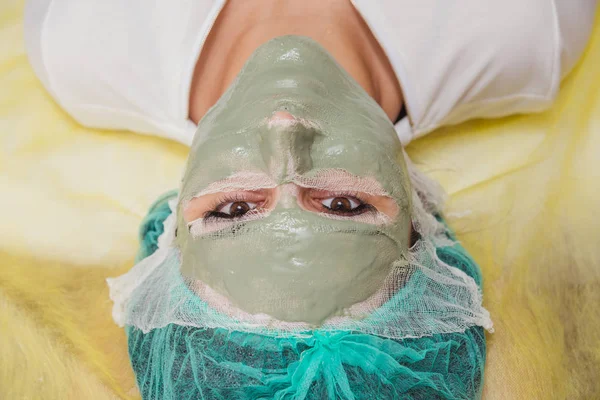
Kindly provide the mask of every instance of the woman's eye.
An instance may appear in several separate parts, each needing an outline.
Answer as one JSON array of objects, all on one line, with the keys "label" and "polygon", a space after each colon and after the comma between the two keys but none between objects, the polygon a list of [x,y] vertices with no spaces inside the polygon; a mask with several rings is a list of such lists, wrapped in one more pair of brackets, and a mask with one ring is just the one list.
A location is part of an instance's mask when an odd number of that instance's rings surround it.
[{"label": "woman's eye", "polygon": [[327,210],[342,214],[347,213],[353,213],[368,205],[366,205],[356,198],[348,197],[332,197],[325,199],[321,200],[321,203]]},{"label": "woman's eye", "polygon": [[232,218],[241,216],[252,210],[256,208],[257,203],[249,202],[237,201],[235,202],[230,202],[223,205],[219,207],[216,211],[219,214],[223,214],[222,216],[226,218]]},{"label": "woman's eye", "polygon": [[361,203],[356,200],[349,197],[331,197],[333,198],[328,198],[321,201],[322,204],[328,209],[333,211],[344,212],[348,212],[358,207]]}]

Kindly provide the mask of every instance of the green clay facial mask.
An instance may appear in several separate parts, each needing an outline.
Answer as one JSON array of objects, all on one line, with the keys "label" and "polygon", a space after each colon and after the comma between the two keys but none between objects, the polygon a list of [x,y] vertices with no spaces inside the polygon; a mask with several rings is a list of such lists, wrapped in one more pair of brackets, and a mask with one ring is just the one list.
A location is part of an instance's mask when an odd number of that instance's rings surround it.
[{"label": "green clay facial mask", "polygon": [[[408,251],[411,221],[411,191],[406,166],[397,156],[402,149],[392,124],[379,106],[335,61],[319,44],[305,37],[287,36],[271,40],[257,49],[228,90],[200,122],[190,153],[179,197],[176,242],[181,254],[181,272],[188,281],[197,281],[238,309],[250,314],[263,314],[280,321],[305,323],[317,327],[331,317],[350,314],[351,307],[366,301],[383,287],[395,261]],[[196,206],[205,199],[217,199],[215,204]]]}]

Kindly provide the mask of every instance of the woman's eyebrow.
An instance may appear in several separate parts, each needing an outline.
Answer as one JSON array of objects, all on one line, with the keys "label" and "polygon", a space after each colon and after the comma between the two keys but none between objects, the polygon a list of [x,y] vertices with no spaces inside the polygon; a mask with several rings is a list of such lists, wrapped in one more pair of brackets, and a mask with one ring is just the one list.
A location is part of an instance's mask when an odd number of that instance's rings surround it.
[{"label": "woman's eyebrow", "polygon": [[211,183],[204,189],[193,196],[194,198],[208,194],[223,192],[237,191],[241,190],[248,191],[256,191],[256,190],[273,188],[277,187],[277,183],[267,174],[260,172],[238,172],[226,178]]},{"label": "woman's eyebrow", "polygon": [[322,169],[314,176],[309,177],[299,175],[292,181],[300,187],[330,191],[354,191],[368,194],[376,196],[389,196],[379,181],[371,177],[363,177],[355,175],[343,169]]}]

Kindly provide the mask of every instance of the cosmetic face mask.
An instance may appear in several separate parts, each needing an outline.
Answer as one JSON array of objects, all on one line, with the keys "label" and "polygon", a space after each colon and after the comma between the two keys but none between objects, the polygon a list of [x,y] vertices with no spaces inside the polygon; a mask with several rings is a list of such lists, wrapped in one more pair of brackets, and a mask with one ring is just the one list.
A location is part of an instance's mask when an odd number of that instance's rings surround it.
[{"label": "cosmetic face mask", "polygon": [[[396,157],[402,148],[391,122],[381,108],[335,61],[324,48],[308,38],[287,36],[269,41],[256,50],[228,90],[200,122],[190,153],[180,192],[176,243],[181,252],[181,272],[184,278],[196,283],[191,288],[221,304],[252,314],[265,314],[279,321],[306,323],[314,327],[331,317],[352,314],[352,306],[366,304],[384,288],[394,262],[403,258],[408,250],[411,230],[411,192],[406,165]],[[206,211],[186,219],[198,198],[227,198],[227,193],[261,192],[269,206],[261,206],[242,198],[231,199],[227,207],[237,207],[235,219],[225,212]],[[371,205],[365,199],[377,199]]]}]

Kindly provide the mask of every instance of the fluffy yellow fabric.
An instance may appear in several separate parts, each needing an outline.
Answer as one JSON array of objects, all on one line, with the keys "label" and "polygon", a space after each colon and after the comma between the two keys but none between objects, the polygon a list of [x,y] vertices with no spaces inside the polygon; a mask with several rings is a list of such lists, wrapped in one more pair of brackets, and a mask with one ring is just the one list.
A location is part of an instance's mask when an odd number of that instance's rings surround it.
[{"label": "fluffy yellow fabric", "polygon": [[2,385],[0,392],[5,399],[33,399],[37,398],[58,399],[69,399],[118,398],[115,390],[113,394],[101,380],[99,375],[91,372],[81,361],[79,356],[58,340],[48,327],[31,317],[30,310],[20,310],[6,298],[0,296],[0,322],[3,337],[0,341],[0,354],[2,354],[2,367],[0,371],[0,381]]},{"label": "fluffy yellow fabric", "polygon": [[592,40],[580,65],[562,85],[559,99],[550,111],[541,114],[513,117],[491,121],[476,121],[442,130],[413,144],[408,152],[424,170],[440,180],[450,195],[446,212],[461,241],[481,265],[484,278],[484,301],[495,322],[496,333],[488,336],[488,356],[484,399],[600,399],[600,381],[597,377],[600,366],[600,260],[597,244],[600,233],[598,218],[600,199],[600,74],[600,25],[597,21]]},{"label": "fluffy yellow fabric", "polygon": [[[155,197],[177,185],[188,149],[166,141],[123,132],[94,131],[80,126],[61,111],[41,87],[28,64],[22,42],[22,1],[0,1],[0,221],[0,398],[88,399],[139,398],[128,360],[124,332],[112,323],[105,278],[123,273],[131,266],[137,246],[137,226]],[[409,153],[421,168],[442,182],[450,195],[446,214],[463,243],[481,265],[485,279],[485,302],[496,322],[496,332],[489,339],[484,399],[509,399],[600,398],[600,308],[600,256],[596,247],[600,232],[597,213],[600,202],[600,74],[600,28],[598,24],[583,62],[563,85],[557,104],[546,113],[488,121],[476,121],[439,131],[409,146]]]}]

